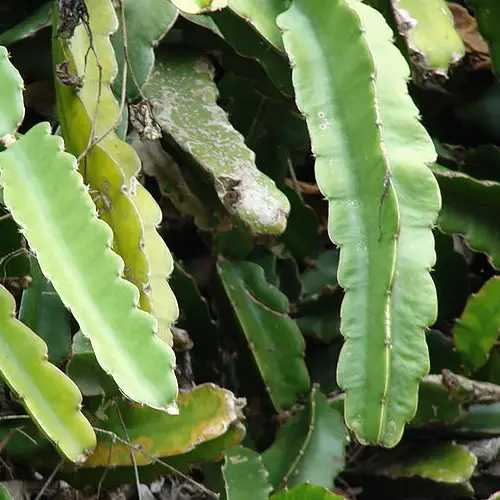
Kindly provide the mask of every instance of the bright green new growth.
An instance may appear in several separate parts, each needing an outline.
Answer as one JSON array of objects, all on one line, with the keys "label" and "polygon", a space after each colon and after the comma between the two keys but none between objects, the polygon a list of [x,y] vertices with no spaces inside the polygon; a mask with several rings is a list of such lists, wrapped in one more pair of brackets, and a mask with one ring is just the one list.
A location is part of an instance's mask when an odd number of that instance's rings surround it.
[{"label": "bright green new growth", "polygon": [[[75,384],[47,360],[47,346],[39,337],[26,326],[15,318],[15,300],[4,287],[0,285],[0,371],[2,376],[41,429],[66,457],[73,462],[83,462],[96,445],[96,438],[91,425],[80,411],[82,400],[81,394]],[[0,166],[4,165],[3,157],[8,153],[1,153]]]},{"label": "bright green new growth", "polygon": [[135,401],[159,409],[168,410],[177,393],[177,385],[173,371],[175,360],[173,351],[156,336],[157,322],[151,315],[137,309],[139,294],[135,286],[121,278],[123,271],[123,260],[111,250],[112,232],[108,225],[97,219],[95,207],[81,177],[76,170],[76,160],[70,155],[63,152],[61,139],[50,135],[50,124],[43,123],[34,127],[23,137],[1,155],[0,160],[5,202],[17,222],[23,229],[30,246],[37,254],[42,271],[52,282],[60,297],[76,318],[83,333],[90,338],[97,358],[103,369],[113,377],[124,394]]},{"label": "bright green new growth", "polygon": [[248,225],[254,233],[269,234],[281,234],[285,229],[290,206],[285,195],[277,188],[272,180],[258,170],[255,164],[255,155],[245,144],[242,135],[232,127],[224,110],[217,105],[218,90],[214,82],[214,68],[206,57],[176,55],[165,51],[157,54],[157,61],[151,78],[143,91],[152,102],[154,116],[165,134],[175,142],[184,152],[188,158],[193,160],[203,168],[210,177],[219,198],[229,212],[235,214]]},{"label": "bright green new growth", "polygon": [[[40,428],[67,458],[75,462],[83,462],[95,446],[96,438],[92,427],[80,411],[82,398],[77,386],[57,368],[48,362],[47,345],[29,328],[15,318],[15,299],[0,285],[0,371],[4,379],[18,397]],[[9,60],[7,50],[0,46],[0,139],[8,146],[14,141],[13,136],[24,116],[24,105],[22,96],[23,82],[22,77]],[[4,190],[4,202],[9,205],[10,190],[9,183],[8,160],[11,151],[0,152],[0,174]],[[27,194],[21,171],[15,172],[19,178],[18,203],[29,207],[30,203],[25,198]],[[23,149],[26,140],[21,139],[21,146],[16,144],[13,148],[20,150],[21,158],[27,153]],[[53,159],[49,153],[45,162],[50,164]],[[35,154],[44,153],[40,143],[40,149],[35,150]],[[14,167],[22,170],[24,165]],[[41,230],[43,224],[36,229]]]},{"label": "bright green new growth", "polygon": [[444,0],[392,0],[393,8],[399,31],[406,39],[409,49],[413,56],[419,58],[424,68],[430,71],[446,75],[450,66],[459,62],[465,54],[465,47],[454,26],[453,16]]},{"label": "bright green new growth", "polygon": [[13,134],[16,131],[24,116],[24,108],[22,95],[23,87],[23,81],[21,76],[15,67],[10,63],[6,47],[0,46],[0,140],[9,134]]},{"label": "bright green new growth", "polygon": [[211,12],[217,10],[224,9],[227,5],[227,0],[170,0],[172,4],[176,6],[180,11],[190,14],[200,14],[206,12]]},{"label": "bright green new growth", "polygon": [[[434,321],[437,307],[436,293],[429,272],[435,258],[431,228],[437,216],[440,204],[439,192],[432,174],[425,165],[435,159],[432,142],[418,121],[418,112],[408,95],[406,86],[409,70],[403,58],[391,42],[392,33],[379,13],[356,0],[296,0],[288,11],[278,17],[278,24],[284,31],[284,43],[294,68],[293,79],[298,105],[306,117],[316,159],[316,176],[319,187],[330,203],[329,232],[332,240],[341,247],[338,280],[346,291],[343,303],[341,328],[345,341],[338,363],[338,383],[346,392],[345,415],[347,424],[361,442],[391,447],[399,443],[405,424],[415,414],[419,379],[428,371],[428,358],[423,329]],[[325,47],[329,47],[329,58],[323,57]]]}]

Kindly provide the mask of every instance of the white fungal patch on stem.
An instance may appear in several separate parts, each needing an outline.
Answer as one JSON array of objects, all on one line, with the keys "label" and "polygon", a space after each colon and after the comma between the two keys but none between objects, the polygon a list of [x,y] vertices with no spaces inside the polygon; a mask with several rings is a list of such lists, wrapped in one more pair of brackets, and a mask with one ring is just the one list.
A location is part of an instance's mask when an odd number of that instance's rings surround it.
[{"label": "white fungal patch on stem", "polygon": [[217,105],[218,90],[213,81],[214,69],[209,60],[203,57],[199,58],[176,57],[170,55],[163,58],[159,57],[155,70],[144,92],[152,101],[154,117],[167,135],[171,136],[187,155],[212,177],[215,189],[219,198],[227,210],[236,215],[249,225],[255,234],[278,234],[284,231],[290,207],[287,197],[275,186],[274,182],[256,168],[254,153],[245,144],[243,136],[233,128],[225,111]]}]

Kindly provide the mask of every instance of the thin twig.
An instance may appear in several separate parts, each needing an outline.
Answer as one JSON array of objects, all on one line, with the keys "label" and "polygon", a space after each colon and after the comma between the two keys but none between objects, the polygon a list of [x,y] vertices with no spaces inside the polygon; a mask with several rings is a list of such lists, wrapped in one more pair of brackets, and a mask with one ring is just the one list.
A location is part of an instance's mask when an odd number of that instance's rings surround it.
[{"label": "thin twig", "polygon": [[[38,444],[33,438],[20,428],[11,428],[5,436],[0,443],[0,453],[1,453],[10,440],[14,433],[18,432],[26,437],[36,445]],[[11,467],[5,462],[0,455],[0,463],[5,467],[13,481],[14,478]]]},{"label": "thin twig", "polygon": [[[10,439],[15,431],[15,429],[10,429],[6,435],[2,440],[0,443],[0,453],[2,452],[4,448],[8,443]],[[1,456],[0,455],[0,460],[1,464],[5,467],[13,481],[14,478],[11,467],[10,468],[6,462],[5,462]]]},{"label": "thin twig", "polygon": [[210,490],[190,477],[175,468],[169,464],[158,458],[132,445],[124,439],[121,438],[114,433],[105,429],[97,427],[93,427],[96,432],[99,432],[109,436],[114,439],[140,453],[149,458],[152,462],[157,463],[163,466],[181,477],[187,482],[201,491],[212,498],[218,500],[220,495]]},{"label": "thin twig", "polygon": [[18,257],[24,254],[30,255],[31,253],[28,249],[24,248],[19,248],[15,250],[4,256],[0,259],[0,266],[4,267],[2,278],[1,277],[2,282],[6,280],[7,278],[7,270],[6,268],[10,261],[17,257]]},{"label": "thin twig", "polygon": [[[128,71],[140,97],[143,102],[146,103],[149,112],[151,116],[153,116],[153,112],[151,108],[151,104],[142,91],[142,89],[138,82],[135,74],[133,68],[129,54],[128,44],[127,29],[125,18],[124,13],[122,16],[122,28],[121,35],[124,54],[125,58],[125,62],[128,67]],[[123,0],[117,0],[122,8],[123,13]],[[122,94],[123,92],[123,83],[122,85]]]},{"label": "thin twig", "polygon": [[[121,120],[125,106],[126,94],[127,64],[124,64],[122,71],[122,85],[120,103],[119,112],[113,124],[98,138],[94,138],[94,124],[97,117],[97,108],[100,103],[100,99],[102,83],[101,72],[99,75],[99,93],[96,105],[96,114],[95,114],[91,124],[91,134],[86,148],[79,156],[77,160],[79,164],[86,156],[91,149],[100,142],[105,139],[108,135],[114,131]],[[119,0],[121,15],[122,29],[122,33],[126,33],[124,6],[123,1]],[[97,62],[99,68],[101,68],[99,62]],[[96,61],[98,61],[97,54],[96,54]]]},{"label": "thin twig", "polygon": [[48,478],[36,497],[35,500],[40,500],[46,490],[63,464],[64,460],[65,459],[61,459]]},{"label": "thin twig", "polygon": [[7,420],[14,420],[25,419],[29,419],[31,418],[27,415],[6,415],[4,416],[0,416],[0,421]]},{"label": "thin twig", "polygon": [[[138,497],[139,500],[142,500],[142,496],[140,486],[140,482],[137,464],[134,451],[131,449],[129,449],[130,454],[135,476],[136,481],[136,485]],[[115,400],[114,404],[127,442],[130,442],[130,439],[121,412]]]},{"label": "thin twig", "polygon": [[303,204],[304,200],[299,186],[298,181],[293,164],[290,157],[288,155],[287,159],[287,163],[290,175],[291,178],[294,185],[295,190],[300,199]]},{"label": "thin twig", "polygon": [[[93,43],[93,34],[90,26],[90,22],[84,23],[84,24],[89,40],[89,47],[85,55],[84,70],[84,77],[87,69],[88,56],[91,50],[93,52],[98,70],[98,93],[94,113],[91,119],[90,133],[87,145],[83,153],[78,157],[78,164],[83,159],[91,148],[95,135],[94,125],[98,114],[102,93],[102,67],[97,52]],[[84,174],[84,179],[87,177]],[[86,171],[86,166],[84,168]]]},{"label": "thin twig", "polygon": [[245,140],[247,146],[251,148],[255,146],[254,143],[254,135],[259,121],[263,112],[267,100],[264,96],[260,95],[260,100],[256,111],[251,124],[246,135]]},{"label": "thin twig", "polygon": [[[38,445],[37,441],[25,431],[24,431],[22,427],[17,427],[12,429],[13,432],[18,432],[32,442],[35,446]],[[30,419],[30,417],[28,416],[7,416],[3,417],[0,417],[1,418],[5,420],[11,419]],[[0,450],[1,452],[1,447]]]},{"label": "thin twig", "polygon": [[14,480],[15,478],[13,474],[12,469],[5,461],[0,455],[0,462],[5,469],[7,470],[11,480]]},{"label": "thin twig", "polygon": [[146,100],[146,99],[137,81],[129,55],[128,46],[127,27],[124,13],[124,9],[123,0],[118,0],[121,9],[122,15],[121,19],[122,25],[121,36],[124,53],[125,59],[125,63],[128,67],[129,72],[135,86],[142,100]]},{"label": "thin twig", "polygon": [[[350,500],[356,500],[357,492],[343,479],[339,476],[337,476],[335,480],[339,482],[344,490],[346,491],[348,495]],[[360,494],[363,491],[359,491]]]},{"label": "thin twig", "polygon": [[115,440],[110,440],[109,452],[108,457],[108,462],[103,474],[102,475],[98,483],[97,496],[97,500],[99,500],[102,487],[103,484],[108,472],[111,465],[112,452],[114,441]]},{"label": "thin twig", "polygon": [[32,442],[35,446],[38,446],[38,444],[36,440],[25,431],[21,428],[15,428],[14,430],[22,435]]},{"label": "thin twig", "polygon": [[[302,461],[304,452],[309,445],[310,445],[315,427],[314,428],[314,423],[316,419],[316,401],[314,396],[314,392],[311,392],[309,406],[310,404],[310,422],[307,434],[297,456],[289,467],[284,476],[282,480],[281,484],[286,487],[289,480],[293,473],[297,472],[300,462]],[[313,386],[313,391],[318,390],[318,385]]]}]

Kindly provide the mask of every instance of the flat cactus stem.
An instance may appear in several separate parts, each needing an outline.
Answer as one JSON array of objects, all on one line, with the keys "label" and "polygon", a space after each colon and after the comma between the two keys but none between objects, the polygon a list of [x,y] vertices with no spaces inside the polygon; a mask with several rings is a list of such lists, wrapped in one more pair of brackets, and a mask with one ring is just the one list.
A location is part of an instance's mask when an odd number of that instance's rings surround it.
[{"label": "flat cactus stem", "polygon": [[[83,463],[96,444],[96,437],[90,424],[81,412],[82,397],[76,385],[57,368],[48,361],[48,353],[46,343],[30,329],[15,317],[15,300],[4,287],[0,285],[0,374],[19,399],[38,426],[64,455],[73,462]],[[24,116],[23,83],[21,75],[10,62],[5,47],[0,46],[0,141],[7,147],[15,143],[14,135]],[[24,165],[18,166],[15,161],[9,165],[17,170],[16,174],[21,176],[19,189],[15,193],[10,193],[9,174],[8,170],[10,150],[0,153],[0,179],[4,188],[3,201],[10,207],[9,199],[13,195],[17,204],[30,205],[29,200],[23,201],[26,195],[25,184],[29,184],[30,178],[24,183],[20,171]],[[37,146],[37,154],[44,152],[41,141]],[[21,146],[20,156],[22,161],[27,153]],[[48,162],[51,158],[49,153]]]},{"label": "flat cactus stem", "polygon": [[82,397],[76,385],[47,359],[47,345],[31,330],[15,318],[15,300],[4,287],[0,285],[0,372],[3,378],[43,432],[69,460],[78,463],[84,462],[96,444],[96,437],[92,427],[81,412]]},{"label": "flat cactus stem", "polygon": [[454,26],[453,17],[445,0],[428,0],[424,3],[420,0],[391,0],[396,22],[401,35],[405,38],[412,59],[417,70],[423,71],[423,78],[435,74],[447,77],[450,66],[458,64],[465,54],[465,46]]},{"label": "flat cactus stem", "polygon": [[247,262],[233,262],[220,258],[217,264],[217,271],[225,293],[230,302],[232,311],[227,314],[233,314],[236,325],[243,335],[272,402],[278,412],[281,407],[293,405],[299,394],[307,391],[310,384],[309,377],[304,359],[305,344],[304,339],[295,321],[290,318],[288,299],[281,291],[267,282],[262,268],[255,263]]},{"label": "flat cactus stem", "polygon": [[171,405],[177,394],[177,384],[174,373],[175,358],[174,351],[156,336],[157,322],[154,317],[138,308],[139,292],[133,284],[121,278],[124,266],[122,259],[111,250],[112,232],[108,225],[97,218],[95,206],[76,168],[76,158],[62,151],[62,138],[51,136],[48,122],[37,125],[8,149],[0,154],[0,166],[5,202],[17,223],[21,226],[31,248],[37,255],[41,269],[77,320],[84,335],[90,338],[97,360],[106,372],[112,376],[123,393],[136,402],[167,411],[176,411]]},{"label": "flat cactus stem", "polygon": [[268,480],[268,473],[262,461],[262,456],[257,451],[241,446],[231,447],[227,452],[221,470],[224,480],[226,498],[238,500],[249,500],[269,498],[272,487]]},{"label": "flat cactus stem", "polygon": [[8,141],[8,136],[13,135],[23,119],[24,113],[23,90],[24,86],[22,78],[19,72],[10,62],[7,49],[0,45],[0,142]]},{"label": "flat cactus stem", "polygon": [[[131,447],[135,446],[147,454],[134,452],[136,465],[149,465],[157,458],[172,457],[195,451],[200,446],[222,437],[235,424],[242,418],[241,409],[242,401],[236,398],[232,392],[207,382],[187,391],[182,391],[178,398],[179,416],[173,416],[146,408],[129,405],[124,401],[108,411],[108,420],[99,426],[118,435],[122,434],[122,425],[119,413],[127,423],[127,432]],[[126,444],[114,441],[110,436],[100,440],[95,451],[85,464],[86,468],[114,466],[132,466],[134,462],[131,456],[131,449]]]},{"label": "flat cactus stem", "polygon": [[[156,230],[161,220],[161,212],[153,198],[142,192],[136,177],[140,169],[140,160],[132,147],[118,137],[115,131],[118,121],[120,110],[110,86],[117,76],[117,63],[109,36],[116,31],[118,24],[113,4],[110,0],[87,0],[86,4],[89,15],[88,26],[92,34],[91,39],[85,25],[79,24],[70,40],[57,36],[57,14],[54,23],[54,57],[56,65],[56,83],[58,114],[60,119],[62,133],[69,151],[78,157],[86,152],[91,139],[96,141],[79,164],[79,169],[85,181],[89,183],[100,217],[112,228],[114,237],[113,248],[125,261],[124,277],[138,287],[140,294],[140,308],[156,316],[159,324],[159,336],[171,345],[170,326],[177,320],[178,308],[175,298],[167,282],[172,265],[170,252]],[[73,75],[77,82],[76,86],[68,85],[61,76]],[[144,219],[153,213],[154,222]]]},{"label": "flat cactus stem", "polygon": [[337,382],[346,391],[345,416],[347,425],[361,442],[391,447],[399,443],[405,424],[415,415],[419,380],[430,368],[423,329],[433,322],[437,311],[436,293],[429,271],[435,260],[432,230],[440,205],[439,189],[427,165],[436,159],[432,141],[418,121],[418,111],[408,95],[407,84],[409,69],[404,59],[391,42],[392,32],[378,12],[357,0],[295,0],[289,9],[278,17],[278,25],[282,28],[284,44],[293,66],[293,80],[298,106],[306,117],[316,161],[316,177],[318,185],[329,202],[329,235],[340,248],[338,282],[346,290],[341,313],[341,330],[345,338],[337,368]]},{"label": "flat cactus stem", "polygon": [[171,347],[173,343],[172,334],[170,329],[179,316],[179,307],[175,296],[168,282],[174,267],[174,259],[157,230],[162,218],[161,209],[150,194],[142,185],[138,184],[135,195],[133,199],[142,221],[144,230],[144,251],[151,269],[151,273],[149,278],[150,286],[144,290],[150,300],[141,307],[152,314],[158,320],[158,336]]}]

